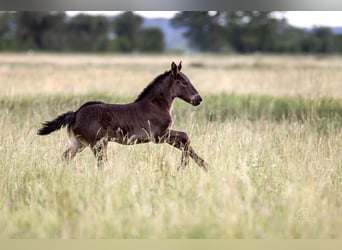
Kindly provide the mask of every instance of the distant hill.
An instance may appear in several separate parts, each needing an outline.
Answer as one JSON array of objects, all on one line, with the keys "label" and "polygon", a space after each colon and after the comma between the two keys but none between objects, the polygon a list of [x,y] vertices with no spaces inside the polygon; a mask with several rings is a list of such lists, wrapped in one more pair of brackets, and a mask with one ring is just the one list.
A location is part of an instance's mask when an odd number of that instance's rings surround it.
[{"label": "distant hill", "polygon": [[176,28],[171,25],[171,23],[170,19],[164,18],[144,18],[143,27],[156,27],[162,30],[164,34],[165,42],[165,46],[166,50],[173,50],[177,49],[188,50],[190,49],[186,39],[182,34],[187,30],[184,28]]},{"label": "distant hill", "polygon": [[[331,27],[327,26],[329,27],[325,26],[321,26],[324,27],[326,27],[330,29],[333,34],[342,34],[342,26]],[[314,28],[318,28],[316,26],[315,27],[303,28],[305,31],[309,32],[313,30]],[[318,27],[320,27],[319,25]]]},{"label": "distant hill", "polygon": [[336,34],[342,34],[342,27],[331,27],[331,31]]}]

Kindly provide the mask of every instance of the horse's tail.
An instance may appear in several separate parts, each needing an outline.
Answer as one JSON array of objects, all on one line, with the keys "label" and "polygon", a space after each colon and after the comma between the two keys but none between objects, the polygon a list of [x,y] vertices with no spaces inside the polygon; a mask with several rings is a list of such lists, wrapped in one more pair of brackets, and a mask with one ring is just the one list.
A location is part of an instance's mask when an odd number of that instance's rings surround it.
[{"label": "horse's tail", "polygon": [[41,124],[43,125],[37,132],[38,135],[46,135],[51,133],[73,122],[75,118],[75,112],[71,111],[69,111],[60,115],[55,119],[51,121],[47,121]]}]

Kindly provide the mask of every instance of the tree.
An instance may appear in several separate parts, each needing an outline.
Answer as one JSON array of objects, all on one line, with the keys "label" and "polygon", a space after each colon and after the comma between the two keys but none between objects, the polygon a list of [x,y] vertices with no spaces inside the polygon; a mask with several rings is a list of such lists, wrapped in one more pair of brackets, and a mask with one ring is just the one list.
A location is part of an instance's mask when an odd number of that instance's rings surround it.
[{"label": "tree", "polygon": [[227,15],[227,24],[226,28],[228,36],[228,41],[235,50],[239,52],[254,52],[252,51],[268,52],[273,50],[275,46],[277,38],[277,32],[278,28],[279,20],[272,17],[272,13],[267,11],[238,11],[236,12],[229,12]]},{"label": "tree", "polygon": [[26,12],[0,12],[0,50],[25,50],[32,49],[37,50],[60,51],[109,51],[131,52],[137,50],[151,52],[158,52],[164,50],[164,37],[162,31],[157,28],[142,28],[142,24],[143,18],[130,12],[126,12],[116,18],[112,22],[109,18],[102,16],[93,16],[81,14],[70,18],[66,16],[64,12]]},{"label": "tree", "polygon": [[184,35],[188,38],[192,46],[202,51],[219,52],[227,48],[232,48],[239,52],[266,51],[270,51],[274,48],[275,42],[275,36],[277,28],[277,20],[271,16],[271,12],[261,11],[240,11],[232,12],[210,11],[204,12],[179,12],[172,20],[172,24],[177,27],[182,26],[188,28]]},{"label": "tree", "polygon": [[69,50],[78,51],[102,51],[106,50],[108,43],[108,32],[110,24],[106,17],[100,16],[92,16],[80,14],[72,18],[66,25],[65,36],[65,41],[64,39],[65,46],[63,46]]},{"label": "tree", "polygon": [[115,18],[113,22],[114,30],[115,35],[116,33],[116,40],[117,38],[116,45],[118,49],[119,50],[125,52],[131,52],[135,50],[139,47],[138,44],[138,39],[143,20],[143,18],[137,15],[130,11],[127,11]]},{"label": "tree", "polygon": [[164,36],[162,31],[158,28],[142,28],[143,20],[142,16],[136,15],[132,11],[127,11],[116,17],[113,21],[113,29],[116,37],[114,41],[116,49],[121,52],[131,52],[135,51],[152,52],[159,52],[164,50]]},{"label": "tree", "polygon": [[145,28],[140,31],[139,48],[141,51],[148,52],[160,52],[164,50],[164,36],[162,31],[158,28]]},{"label": "tree", "polygon": [[279,45],[283,42],[278,38],[283,36],[288,29],[283,29],[287,24],[285,19],[279,20],[272,16],[272,12],[266,11],[249,11],[219,12],[208,11],[206,12],[182,12],[177,14],[172,20],[172,24],[177,27],[181,26],[188,28],[184,35],[188,38],[192,46],[202,51],[219,52],[224,51],[230,48],[240,53],[261,52],[271,52],[282,49],[288,45]]},{"label": "tree", "polygon": [[333,50],[333,43],[334,41],[332,32],[331,32],[330,28],[326,27],[318,27],[314,29],[313,29],[312,33],[313,37],[317,40],[316,48],[315,52],[322,53],[331,53]]},{"label": "tree", "polygon": [[342,53],[342,34],[336,34],[334,37],[334,42],[333,40],[334,48],[334,52],[341,53]]},{"label": "tree", "polygon": [[16,48],[17,44],[15,37],[14,24],[15,26],[15,19],[13,13],[5,12],[1,13],[0,14],[0,50],[11,50]]},{"label": "tree", "polygon": [[201,51],[206,51],[217,52],[221,51],[224,46],[223,27],[225,23],[225,18],[224,20],[225,13],[220,12],[198,11],[184,11],[177,14],[171,21],[172,25],[176,27],[186,27],[187,31],[183,35],[188,38],[190,43],[192,47]]},{"label": "tree", "polygon": [[2,13],[0,11],[0,37],[2,37],[8,34],[11,30],[10,26],[13,21],[13,15],[10,13],[6,12]]},{"label": "tree", "polygon": [[287,24],[282,25],[284,26],[280,26],[280,30],[279,31],[278,29],[276,42],[273,50],[274,52],[289,53],[300,53],[302,48],[301,49],[301,44],[303,37],[303,30],[298,28],[292,27]]},{"label": "tree", "polygon": [[64,22],[65,14],[57,12],[33,12],[26,11],[22,12],[18,12],[15,14],[17,27],[16,30],[16,37],[22,45],[24,49],[49,49],[49,44],[44,43],[44,36],[46,32],[54,32],[59,33],[55,29]]}]

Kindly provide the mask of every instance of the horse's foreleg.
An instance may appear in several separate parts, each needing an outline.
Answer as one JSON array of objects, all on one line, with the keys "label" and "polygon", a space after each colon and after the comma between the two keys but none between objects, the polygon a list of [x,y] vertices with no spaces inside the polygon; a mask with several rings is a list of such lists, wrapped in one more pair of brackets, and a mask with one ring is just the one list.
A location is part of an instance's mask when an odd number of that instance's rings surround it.
[{"label": "horse's foreleg", "polygon": [[196,153],[190,145],[190,139],[187,133],[179,131],[171,130],[170,130],[168,135],[166,138],[166,142],[171,145],[181,150],[182,150],[181,167],[185,168],[188,163],[189,159],[189,155],[203,170],[207,171],[207,165],[203,159],[196,154]]},{"label": "horse's foreleg", "polygon": [[187,150],[185,152],[205,171],[209,170],[208,169],[208,165],[202,158],[197,155],[191,146],[189,146]]}]

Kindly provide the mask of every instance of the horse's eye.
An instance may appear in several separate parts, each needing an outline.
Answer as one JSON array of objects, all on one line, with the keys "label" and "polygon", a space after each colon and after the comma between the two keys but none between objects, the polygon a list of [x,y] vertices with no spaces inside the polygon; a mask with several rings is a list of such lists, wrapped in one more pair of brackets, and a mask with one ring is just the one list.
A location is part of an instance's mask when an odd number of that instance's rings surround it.
[{"label": "horse's eye", "polygon": [[187,86],[188,84],[188,82],[186,81],[180,81],[180,84],[184,86]]}]

